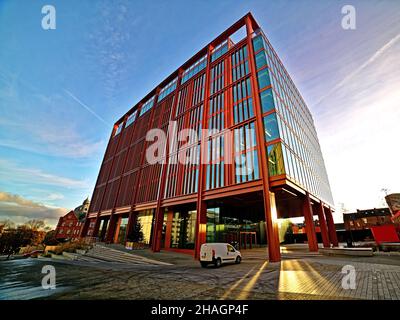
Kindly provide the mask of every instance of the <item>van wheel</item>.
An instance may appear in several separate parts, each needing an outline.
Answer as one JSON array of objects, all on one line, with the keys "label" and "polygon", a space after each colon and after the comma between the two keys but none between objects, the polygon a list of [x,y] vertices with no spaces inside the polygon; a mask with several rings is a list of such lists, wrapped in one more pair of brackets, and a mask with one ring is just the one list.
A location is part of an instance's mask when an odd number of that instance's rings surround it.
[{"label": "van wheel", "polygon": [[222,262],[220,258],[217,258],[214,263],[215,267],[218,268],[222,265]]},{"label": "van wheel", "polygon": [[241,262],[241,257],[239,256],[238,255],[235,261],[236,264],[240,264]]},{"label": "van wheel", "polygon": [[203,262],[199,262],[201,263],[201,267],[206,268],[208,264],[209,263]]}]

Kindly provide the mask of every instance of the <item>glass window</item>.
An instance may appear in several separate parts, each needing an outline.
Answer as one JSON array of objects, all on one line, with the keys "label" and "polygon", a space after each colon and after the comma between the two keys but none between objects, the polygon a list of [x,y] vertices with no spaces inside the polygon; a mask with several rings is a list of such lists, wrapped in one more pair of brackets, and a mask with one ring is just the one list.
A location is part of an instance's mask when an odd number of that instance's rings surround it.
[{"label": "glass window", "polygon": [[269,86],[271,84],[270,79],[269,73],[267,68],[262,70],[257,73],[258,77],[258,82],[259,88],[260,90],[265,87]]},{"label": "glass window", "polygon": [[271,141],[275,139],[279,138],[279,132],[277,120],[275,112],[263,118],[264,122],[264,124],[265,138],[267,142]]},{"label": "glass window", "polygon": [[260,96],[262,109],[262,113],[264,113],[271,110],[275,108],[273,100],[273,96],[272,91],[273,90],[269,89],[262,92],[261,92]]},{"label": "glass window", "polygon": [[183,73],[181,83],[185,83],[187,81],[197,73],[205,68],[207,63],[207,55],[205,55],[186,70]]},{"label": "glass window", "polygon": [[195,236],[196,216],[197,216],[196,211],[191,211],[187,212],[175,212],[172,223],[171,234],[171,248],[190,249],[194,249]]},{"label": "glass window", "polygon": [[256,56],[256,68],[259,69],[264,66],[268,64],[267,63],[265,51],[260,51]]},{"label": "glass window", "polygon": [[137,113],[137,110],[135,111],[130,115],[129,116],[126,122],[126,127],[127,127],[135,121]]},{"label": "glass window", "polygon": [[151,209],[149,210],[145,210],[138,213],[137,220],[137,224],[140,231],[141,229],[142,235],[142,242],[149,245],[151,236],[153,220],[153,210]]},{"label": "glass window", "polygon": [[214,49],[211,57],[211,61],[215,61],[216,60],[221,56],[228,51],[228,43],[226,39],[222,44],[219,45]]},{"label": "glass window", "polygon": [[262,48],[264,48],[264,42],[261,35],[256,37],[253,40],[254,53],[255,52],[256,52]]},{"label": "glass window", "polygon": [[259,179],[259,172],[257,152],[254,147],[256,146],[255,131],[255,126],[254,122],[252,122],[234,130],[235,173],[235,182],[238,183]]},{"label": "glass window", "polygon": [[122,130],[122,128],[123,124],[121,124],[123,123],[119,124],[115,132],[114,136],[118,135]]},{"label": "glass window", "polygon": [[283,157],[282,148],[280,143],[276,143],[278,144],[271,145],[267,147],[268,165],[269,172],[269,176],[274,176],[278,175],[283,174],[285,173],[284,162]]},{"label": "glass window", "polygon": [[154,95],[153,97],[143,104],[141,108],[140,115],[141,116],[153,107],[154,101]]}]

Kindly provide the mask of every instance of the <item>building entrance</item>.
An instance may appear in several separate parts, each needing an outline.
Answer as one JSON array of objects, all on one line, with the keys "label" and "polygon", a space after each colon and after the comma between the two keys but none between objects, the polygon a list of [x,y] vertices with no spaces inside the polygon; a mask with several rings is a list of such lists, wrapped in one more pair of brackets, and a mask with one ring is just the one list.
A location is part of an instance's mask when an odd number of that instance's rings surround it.
[{"label": "building entrance", "polygon": [[263,209],[256,206],[246,207],[220,206],[222,207],[210,208],[207,209],[207,225],[206,242],[223,242],[230,243],[239,249],[248,249],[261,246],[266,244],[264,215],[263,214]]}]

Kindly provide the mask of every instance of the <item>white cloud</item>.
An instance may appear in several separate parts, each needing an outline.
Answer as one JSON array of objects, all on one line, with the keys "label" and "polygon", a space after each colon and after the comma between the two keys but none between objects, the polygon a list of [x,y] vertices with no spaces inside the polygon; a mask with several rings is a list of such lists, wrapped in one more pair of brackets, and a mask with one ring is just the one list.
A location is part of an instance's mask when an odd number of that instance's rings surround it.
[{"label": "white cloud", "polygon": [[52,201],[56,200],[60,200],[65,198],[64,195],[57,193],[50,193],[46,198],[46,200]]},{"label": "white cloud", "polygon": [[51,174],[45,172],[39,169],[33,168],[25,168],[17,166],[17,165],[6,160],[0,159],[0,179],[9,182],[21,182],[25,183],[27,182],[31,183],[48,185],[57,186],[68,188],[80,188],[84,189],[89,187],[89,182],[85,180],[79,180]]},{"label": "white cloud", "polygon": [[54,207],[29,200],[24,198],[19,195],[9,193],[0,191],[0,220],[10,219],[11,220],[18,224],[25,222],[31,219],[38,219],[43,220],[49,224],[54,227],[60,217],[66,214],[68,210],[64,208]]}]

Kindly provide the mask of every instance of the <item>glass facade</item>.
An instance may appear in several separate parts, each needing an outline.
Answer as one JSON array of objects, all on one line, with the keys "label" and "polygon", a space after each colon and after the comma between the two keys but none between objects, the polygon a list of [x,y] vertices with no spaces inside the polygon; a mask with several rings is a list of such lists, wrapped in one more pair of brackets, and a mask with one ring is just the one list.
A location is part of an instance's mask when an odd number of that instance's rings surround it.
[{"label": "glass facade", "polygon": [[[288,178],[312,194],[330,204],[333,202],[325,166],[312,117],[304,101],[277,55],[268,40],[260,30],[253,36],[253,47],[255,54],[257,76],[264,126],[270,176],[286,174]],[[280,142],[276,143],[277,138]]]}]

